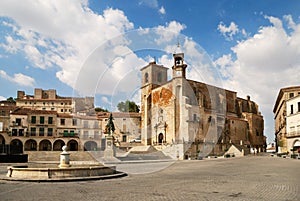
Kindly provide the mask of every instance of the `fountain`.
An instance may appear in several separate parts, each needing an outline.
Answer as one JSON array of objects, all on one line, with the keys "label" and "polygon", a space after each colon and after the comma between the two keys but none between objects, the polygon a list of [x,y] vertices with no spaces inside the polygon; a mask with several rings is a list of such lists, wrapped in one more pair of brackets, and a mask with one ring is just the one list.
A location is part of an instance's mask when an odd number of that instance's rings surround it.
[{"label": "fountain", "polygon": [[60,164],[54,168],[53,164],[47,164],[46,168],[41,165],[29,166],[28,165],[16,166],[11,166],[7,167],[8,172],[5,177],[1,179],[7,180],[28,181],[36,181],[40,182],[47,181],[73,181],[88,180],[105,179],[121,177],[128,175],[125,173],[117,171],[115,166],[105,166],[99,163],[94,165],[70,165],[70,153],[66,152],[67,147],[63,145],[62,151],[60,155]]}]

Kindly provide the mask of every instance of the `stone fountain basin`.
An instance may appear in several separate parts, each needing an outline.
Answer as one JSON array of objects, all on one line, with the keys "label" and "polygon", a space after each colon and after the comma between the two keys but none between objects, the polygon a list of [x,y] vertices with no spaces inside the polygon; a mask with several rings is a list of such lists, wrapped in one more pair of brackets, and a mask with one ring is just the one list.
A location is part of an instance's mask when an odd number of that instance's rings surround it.
[{"label": "stone fountain basin", "polygon": [[121,172],[116,171],[116,167],[114,166],[93,165],[85,166],[75,166],[65,168],[53,167],[53,165],[48,167],[31,167],[26,165],[24,166],[11,166],[7,167],[7,176],[8,180],[36,181],[65,181],[80,180],[101,179],[105,179],[123,176],[126,176],[126,174]]}]

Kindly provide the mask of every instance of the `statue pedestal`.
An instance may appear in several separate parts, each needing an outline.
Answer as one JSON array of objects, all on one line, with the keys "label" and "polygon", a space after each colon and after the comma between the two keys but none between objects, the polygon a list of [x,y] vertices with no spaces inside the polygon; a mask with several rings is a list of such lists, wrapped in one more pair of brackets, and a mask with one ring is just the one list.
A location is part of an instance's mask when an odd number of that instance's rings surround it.
[{"label": "statue pedestal", "polygon": [[113,137],[111,136],[107,136],[106,139],[106,147],[104,151],[104,158],[111,158],[116,156],[115,149],[113,142]]},{"label": "statue pedestal", "polygon": [[61,168],[65,168],[70,167],[70,153],[69,153],[66,151],[67,147],[68,146],[63,146],[62,150],[64,151],[62,153],[61,151],[60,158],[60,162],[59,167]]}]

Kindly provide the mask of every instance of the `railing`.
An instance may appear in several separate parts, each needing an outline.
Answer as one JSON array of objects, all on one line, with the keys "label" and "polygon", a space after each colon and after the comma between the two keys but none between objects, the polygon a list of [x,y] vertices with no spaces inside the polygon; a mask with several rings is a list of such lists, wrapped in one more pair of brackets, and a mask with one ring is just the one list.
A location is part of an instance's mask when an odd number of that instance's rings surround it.
[{"label": "railing", "polygon": [[287,137],[295,137],[300,136],[300,131],[294,131],[287,133]]}]

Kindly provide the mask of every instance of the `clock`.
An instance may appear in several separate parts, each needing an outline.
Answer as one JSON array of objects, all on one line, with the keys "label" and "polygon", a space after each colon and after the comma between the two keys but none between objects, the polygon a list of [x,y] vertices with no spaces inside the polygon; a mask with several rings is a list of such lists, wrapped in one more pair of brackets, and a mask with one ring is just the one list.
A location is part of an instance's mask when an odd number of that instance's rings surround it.
[{"label": "clock", "polygon": [[176,74],[177,76],[181,76],[182,75],[182,71],[178,70],[177,69]]}]

